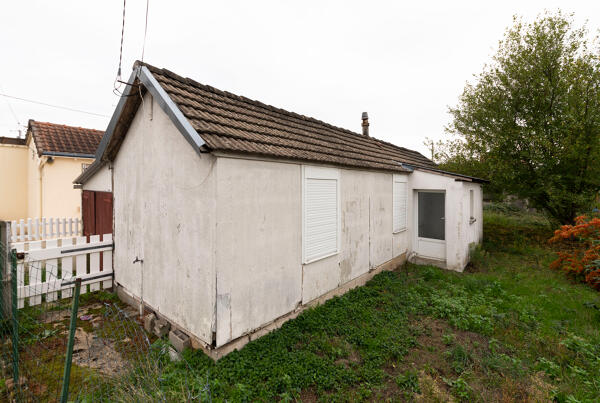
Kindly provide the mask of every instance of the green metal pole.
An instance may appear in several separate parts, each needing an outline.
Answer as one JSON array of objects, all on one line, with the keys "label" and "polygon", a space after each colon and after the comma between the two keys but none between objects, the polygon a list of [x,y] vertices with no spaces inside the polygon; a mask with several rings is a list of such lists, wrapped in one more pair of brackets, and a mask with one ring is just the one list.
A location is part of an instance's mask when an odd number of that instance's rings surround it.
[{"label": "green metal pole", "polygon": [[68,400],[70,376],[74,343],[74,338],[76,326],[78,308],[79,306],[79,298],[81,286],[81,278],[76,279],[75,288],[73,299],[72,309],[70,322],[69,335],[66,354],[61,397],[61,403],[66,403]]},{"label": "green metal pole", "polygon": [[5,307],[5,295],[4,284],[5,264],[7,260],[7,256],[1,238],[1,233],[0,236],[0,321],[4,320],[7,313],[8,307]]},{"label": "green metal pole", "polygon": [[18,347],[19,335],[18,320],[17,279],[17,264],[16,253],[13,249],[11,252],[11,275],[12,295],[11,300],[12,304],[12,336],[13,358],[13,377],[15,389],[19,388],[19,354]]}]

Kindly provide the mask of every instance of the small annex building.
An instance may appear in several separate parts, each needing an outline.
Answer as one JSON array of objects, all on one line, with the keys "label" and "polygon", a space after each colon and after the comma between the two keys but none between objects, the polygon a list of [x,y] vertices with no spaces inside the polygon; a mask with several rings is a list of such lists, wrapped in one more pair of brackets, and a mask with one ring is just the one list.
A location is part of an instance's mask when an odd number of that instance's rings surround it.
[{"label": "small annex building", "polygon": [[218,357],[271,330],[309,306],[362,284],[382,269],[394,269],[408,259],[430,263],[461,272],[469,260],[469,248],[482,240],[482,180],[439,170],[433,162],[419,153],[368,136],[368,118],[364,114],[362,135],[198,83],[165,70],[136,61],[125,95],[121,98],[98,149],[95,163],[74,182],[85,189],[97,176],[112,184],[114,211],[114,261],[115,283],[121,296],[130,302],[141,303],[192,337],[192,344]]}]

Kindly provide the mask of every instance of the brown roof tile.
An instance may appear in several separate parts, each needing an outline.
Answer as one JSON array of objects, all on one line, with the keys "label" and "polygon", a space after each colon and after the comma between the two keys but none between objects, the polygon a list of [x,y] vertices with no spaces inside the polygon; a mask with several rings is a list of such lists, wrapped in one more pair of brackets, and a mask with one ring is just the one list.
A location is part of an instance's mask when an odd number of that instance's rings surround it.
[{"label": "brown roof tile", "polygon": [[78,127],[29,120],[29,128],[35,143],[39,155],[46,153],[62,153],[86,155],[94,155],[103,135],[103,131]]},{"label": "brown roof tile", "polygon": [[26,139],[19,138],[9,137],[0,136],[0,144],[19,145],[26,145]]},{"label": "brown roof tile", "polygon": [[405,171],[401,163],[427,168],[436,168],[435,164],[418,152],[397,146],[390,143],[327,124],[321,121],[277,108],[263,103],[216,89],[177,75],[169,71],[144,64],[151,72],[211,150],[249,153],[366,168]]}]

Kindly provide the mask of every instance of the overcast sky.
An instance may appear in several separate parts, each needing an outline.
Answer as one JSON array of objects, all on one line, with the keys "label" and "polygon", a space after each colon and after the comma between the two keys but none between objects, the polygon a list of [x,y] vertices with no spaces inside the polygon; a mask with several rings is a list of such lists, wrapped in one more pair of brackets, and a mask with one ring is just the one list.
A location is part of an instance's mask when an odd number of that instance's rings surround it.
[{"label": "overcast sky", "polygon": [[[600,22],[600,1],[455,1],[427,2],[373,1],[150,1],[144,61],[159,67],[163,67],[203,83],[359,132],[361,112],[369,111],[371,135],[425,153],[424,138],[445,139],[444,126],[449,122],[448,105],[455,105],[464,85],[489,61],[513,15],[518,14],[530,20],[546,9],[574,12],[578,24],[587,20],[591,32],[597,32]],[[101,117],[10,100],[15,119],[5,97],[0,97],[0,135],[17,136],[17,119],[23,126],[30,119],[88,127],[104,130],[118,101],[112,90],[118,67],[123,1],[22,1],[2,1],[0,9],[0,93],[107,115]],[[123,77],[128,78],[134,61],[142,56],[146,0],[127,0],[123,55]]]}]

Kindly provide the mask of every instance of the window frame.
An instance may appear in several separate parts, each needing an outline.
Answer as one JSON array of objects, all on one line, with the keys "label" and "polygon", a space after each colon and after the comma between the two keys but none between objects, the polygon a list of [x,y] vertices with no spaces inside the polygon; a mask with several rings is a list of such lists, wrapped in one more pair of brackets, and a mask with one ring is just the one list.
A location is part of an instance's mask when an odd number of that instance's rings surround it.
[{"label": "window frame", "polygon": [[[392,233],[397,234],[408,230],[408,186],[407,175],[394,174],[392,184]],[[405,197],[404,210],[404,221],[399,228],[395,228],[396,216],[396,212],[394,207],[396,203],[396,199],[397,195],[395,191],[395,185],[398,183],[404,185],[405,192],[404,197]]]},{"label": "window frame", "polygon": [[[340,182],[340,170],[336,168],[302,165],[302,246],[302,264],[308,264],[336,255],[340,253],[341,225],[341,205]],[[336,181],[336,250],[323,255],[311,257],[307,256],[306,251],[307,242],[306,238],[307,234],[306,228],[307,210],[306,189],[307,179],[323,179]]]}]

